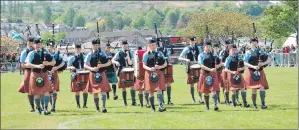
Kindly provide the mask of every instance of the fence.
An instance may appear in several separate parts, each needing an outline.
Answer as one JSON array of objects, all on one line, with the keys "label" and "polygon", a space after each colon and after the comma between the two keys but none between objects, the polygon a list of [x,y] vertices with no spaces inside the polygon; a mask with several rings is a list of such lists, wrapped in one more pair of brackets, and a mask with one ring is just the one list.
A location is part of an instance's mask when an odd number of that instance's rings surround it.
[{"label": "fence", "polygon": [[270,53],[271,58],[272,62],[271,61],[271,66],[286,67],[297,67],[298,65],[298,53]]}]

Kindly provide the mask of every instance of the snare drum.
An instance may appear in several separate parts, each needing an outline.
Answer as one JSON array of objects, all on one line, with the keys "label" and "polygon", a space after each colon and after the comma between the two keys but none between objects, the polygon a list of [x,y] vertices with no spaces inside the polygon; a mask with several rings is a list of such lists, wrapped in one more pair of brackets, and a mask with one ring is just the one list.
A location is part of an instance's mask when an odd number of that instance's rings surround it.
[{"label": "snare drum", "polygon": [[198,64],[193,64],[195,65],[191,65],[190,68],[191,78],[194,80],[198,80],[200,75],[200,65]]},{"label": "snare drum", "polygon": [[134,73],[135,77],[140,78],[140,77],[144,77],[145,73],[145,69],[143,67],[143,61],[142,63],[143,56],[146,51],[147,50],[136,50],[134,56],[135,56],[134,61],[134,65],[135,71]]},{"label": "snare drum", "polygon": [[87,84],[89,77],[89,73],[91,72],[87,71],[78,71],[77,74],[76,78],[76,82],[79,84]]},{"label": "snare drum", "polygon": [[121,75],[122,75],[120,80],[124,83],[133,83],[134,81],[134,68],[123,68],[121,71]]},{"label": "snare drum", "polygon": [[167,77],[172,77],[173,75],[173,65],[167,65],[167,66],[164,70],[164,76]]}]

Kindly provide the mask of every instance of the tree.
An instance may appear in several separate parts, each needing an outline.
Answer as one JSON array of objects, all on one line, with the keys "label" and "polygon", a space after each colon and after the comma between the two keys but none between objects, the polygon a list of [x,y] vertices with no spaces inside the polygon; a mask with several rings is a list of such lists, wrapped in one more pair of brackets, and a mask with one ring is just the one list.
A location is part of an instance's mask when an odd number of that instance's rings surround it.
[{"label": "tree", "polygon": [[73,26],[73,23],[76,12],[75,11],[73,8],[69,8],[66,14],[66,24],[71,27]]},{"label": "tree", "polygon": [[124,26],[123,22],[122,17],[118,15],[119,16],[117,16],[113,19],[114,27],[115,28],[121,30]]},{"label": "tree", "polygon": [[266,7],[255,4],[245,3],[247,4],[244,4],[240,9],[239,7],[239,12],[242,12],[246,14],[246,15],[253,16],[258,16],[262,14],[263,14],[264,10],[264,8]]},{"label": "tree", "polygon": [[284,37],[288,37],[290,34],[295,33],[297,34],[296,37],[297,43],[298,45],[298,11],[298,4],[295,0],[295,2],[291,1],[285,1],[283,6],[271,6],[265,10],[264,17],[261,22],[263,26],[262,26],[265,31],[264,31],[266,36],[271,38],[274,39]]},{"label": "tree", "polygon": [[52,14],[51,19],[51,23],[53,23],[59,16],[56,14]]},{"label": "tree", "polygon": [[[41,37],[42,39],[42,41],[47,41],[48,39],[52,39],[53,34],[51,33],[53,32],[43,32]],[[54,40],[56,41],[60,41],[58,40],[64,39],[67,34],[68,33],[65,32],[61,33],[55,33],[54,36]],[[56,43],[57,45],[57,42]]]},{"label": "tree", "polygon": [[129,16],[128,18],[128,15],[124,15],[122,16],[123,24],[125,27],[126,25],[129,26],[131,24],[132,20]]},{"label": "tree", "polygon": [[179,14],[178,11],[172,10],[170,11],[168,11],[168,13],[166,15],[165,21],[167,26],[171,27],[171,28],[175,27],[179,18]]},{"label": "tree", "polygon": [[114,27],[114,23],[111,16],[106,16],[104,17],[105,21],[105,31],[112,31]]},{"label": "tree", "polygon": [[158,27],[161,25],[162,21],[162,19],[160,15],[159,16],[155,10],[152,10],[150,11],[146,14],[145,23],[147,27],[153,29],[154,27],[154,22],[158,23],[157,24],[157,28]]},{"label": "tree", "polygon": [[2,56],[6,54],[11,53],[12,50],[16,50],[18,48],[20,41],[20,40],[13,39],[10,37],[5,36],[1,36],[1,40],[0,55]]},{"label": "tree", "polygon": [[145,23],[145,19],[144,16],[141,15],[139,16],[132,22],[132,26],[137,29],[142,29],[140,28],[144,27]]},{"label": "tree", "polygon": [[84,27],[86,23],[86,22],[83,16],[81,15],[77,15],[75,18],[74,22],[74,26],[79,27]]},{"label": "tree", "polygon": [[29,3],[28,6],[27,6],[31,16],[33,16],[34,12],[34,8],[32,3]]},{"label": "tree", "polygon": [[37,11],[36,11],[33,16],[33,20],[36,22],[38,22],[43,15],[41,12]]},{"label": "tree", "polygon": [[51,22],[51,18],[52,14],[51,9],[49,6],[47,6],[44,8],[43,15],[43,20],[45,24],[49,24]]},{"label": "tree", "polygon": [[206,37],[205,25],[208,25],[211,38],[215,40],[219,38],[228,38],[227,33],[225,28],[228,27],[230,32],[233,31],[236,37],[245,37],[243,36],[251,37],[252,31],[252,20],[247,16],[243,14],[235,12],[212,11],[207,11],[205,12],[195,12],[190,15],[189,16],[189,22],[186,28],[182,30],[182,35],[186,37],[189,36],[196,36],[200,38],[202,38]]}]

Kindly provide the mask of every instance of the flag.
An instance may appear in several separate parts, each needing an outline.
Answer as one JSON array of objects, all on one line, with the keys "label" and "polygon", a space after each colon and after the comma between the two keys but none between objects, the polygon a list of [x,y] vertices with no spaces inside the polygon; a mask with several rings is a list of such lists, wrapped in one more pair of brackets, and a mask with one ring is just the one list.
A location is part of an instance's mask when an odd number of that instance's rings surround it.
[{"label": "flag", "polygon": [[20,37],[21,39],[20,34],[15,34],[13,31],[12,34],[12,38],[15,39],[20,39]]}]

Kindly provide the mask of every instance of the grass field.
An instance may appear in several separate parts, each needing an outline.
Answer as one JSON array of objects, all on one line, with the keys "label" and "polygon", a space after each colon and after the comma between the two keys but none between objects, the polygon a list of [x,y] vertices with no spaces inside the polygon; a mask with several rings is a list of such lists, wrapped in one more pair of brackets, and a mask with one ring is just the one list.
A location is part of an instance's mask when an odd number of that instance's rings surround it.
[{"label": "grass field", "polygon": [[[124,108],[120,89],[116,90],[120,98],[116,101],[111,99],[107,101],[107,105],[108,113],[96,113],[92,95],[89,95],[88,104],[88,109],[77,109],[75,103],[75,97],[70,91],[70,83],[69,72],[60,73],[61,87],[61,92],[58,93],[57,106],[56,105],[57,112],[47,116],[42,115],[38,117],[37,113],[29,113],[29,106],[26,94],[22,94],[17,91],[20,83],[23,77],[16,73],[1,74],[1,129],[16,128],[50,128],[54,129],[59,128],[121,128],[171,128],[175,129],[182,128],[268,128],[298,128],[298,68],[266,68],[266,72],[270,88],[267,92],[266,99],[266,103],[269,109],[263,110],[260,109],[260,99],[257,95],[258,110],[254,110],[253,107],[249,108],[238,107],[236,108],[222,104],[219,105],[220,112],[211,111],[205,111],[205,105],[193,104],[189,92],[189,86],[186,85],[186,76],[183,66],[175,66],[174,71],[175,82],[172,86],[172,96],[173,106],[167,106],[167,111],[162,113],[158,112],[152,113],[149,108],[142,108],[139,106],[128,106]],[[250,97],[251,93],[247,92],[248,103],[252,104]],[[131,104],[130,93],[128,96],[128,103]],[[223,100],[223,96],[221,93],[221,103]],[[82,95],[81,98],[81,105],[82,103]]]}]

